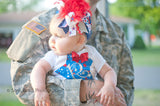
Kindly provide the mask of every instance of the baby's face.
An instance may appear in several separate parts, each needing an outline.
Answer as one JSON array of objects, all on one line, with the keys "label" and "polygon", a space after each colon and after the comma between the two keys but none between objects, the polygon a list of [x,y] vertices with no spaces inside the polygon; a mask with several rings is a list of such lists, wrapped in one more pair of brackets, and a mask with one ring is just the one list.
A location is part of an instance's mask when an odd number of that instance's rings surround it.
[{"label": "baby's face", "polygon": [[55,33],[54,35],[53,33],[49,40],[49,45],[51,49],[56,53],[54,54],[61,55],[65,55],[71,53],[72,51],[76,51],[77,50],[77,46],[78,38],[77,36],[70,37],[62,36],[64,35],[59,35],[59,33]]},{"label": "baby's face", "polygon": [[52,21],[50,27],[50,32],[52,35],[49,40],[49,45],[51,49],[56,53],[54,54],[61,55],[65,55],[71,53],[72,51],[76,51],[77,50],[79,37],[78,35],[70,37],[69,38],[69,33],[65,34],[63,30],[60,28],[58,26],[62,20],[57,20],[52,23]]}]

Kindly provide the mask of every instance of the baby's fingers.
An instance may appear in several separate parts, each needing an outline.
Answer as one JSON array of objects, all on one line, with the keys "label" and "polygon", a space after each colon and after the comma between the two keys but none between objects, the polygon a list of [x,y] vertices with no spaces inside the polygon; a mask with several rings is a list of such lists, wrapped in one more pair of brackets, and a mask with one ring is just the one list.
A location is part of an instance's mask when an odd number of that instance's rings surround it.
[{"label": "baby's fingers", "polygon": [[47,101],[46,102],[46,106],[50,106],[50,100],[49,100]]},{"label": "baby's fingers", "polygon": [[43,101],[37,100],[34,101],[35,105],[36,106],[42,106],[43,103],[41,102]]},{"label": "baby's fingers", "polygon": [[112,98],[110,97],[108,97],[107,106],[112,106],[114,104],[110,105],[112,102]]},{"label": "baby's fingers", "polygon": [[115,102],[115,94],[112,98],[112,106]]},{"label": "baby's fingers", "polygon": [[109,97],[107,96],[105,96],[105,98],[103,102],[103,105],[106,106],[108,106],[106,104],[108,103]]},{"label": "baby's fingers", "polygon": [[43,101],[42,104],[42,106],[50,106],[50,102],[45,101],[47,102]]},{"label": "baby's fingers", "polygon": [[41,101],[36,101],[36,102],[35,106],[43,106],[43,102]]},{"label": "baby's fingers", "polygon": [[41,101],[35,100],[35,106],[50,106],[50,101]]},{"label": "baby's fingers", "polygon": [[37,100],[33,101],[35,102],[35,106],[38,106],[38,101]]},{"label": "baby's fingers", "polygon": [[103,95],[101,95],[100,99],[100,103],[104,105],[106,102],[108,98],[107,96]]},{"label": "baby's fingers", "polygon": [[103,95],[101,95],[101,104],[105,104],[106,100],[107,100],[107,96]]},{"label": "baby's fingers", "polygon": [[115,98],[110,96],[109,98],[108,96],[107,106],[113,106],[115,102]]}]

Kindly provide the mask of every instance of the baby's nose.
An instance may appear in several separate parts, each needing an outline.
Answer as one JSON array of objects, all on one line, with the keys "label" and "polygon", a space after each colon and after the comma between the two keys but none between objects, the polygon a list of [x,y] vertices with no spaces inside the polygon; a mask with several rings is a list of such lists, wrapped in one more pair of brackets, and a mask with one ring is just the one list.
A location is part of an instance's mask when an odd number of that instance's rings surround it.
[{"label": "baby's nose", "polygon": [[51,41],[54,45],[56,41],[57,40],[53,39]]},{"label": "baby's nose", "polygon": [[55,36],[53,36],[50,38],[50,42],[54,44],[56,43],[57,37]]}]

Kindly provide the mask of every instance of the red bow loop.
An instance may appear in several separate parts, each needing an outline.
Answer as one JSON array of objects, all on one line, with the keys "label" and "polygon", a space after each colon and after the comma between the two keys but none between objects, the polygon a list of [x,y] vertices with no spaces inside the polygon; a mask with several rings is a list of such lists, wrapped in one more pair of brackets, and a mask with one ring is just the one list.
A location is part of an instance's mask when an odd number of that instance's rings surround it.
[{"label": "red bow loop", "polygon": [[79,62],[80,59],[82,64],[83,62],[88,61],[88,53],[86,52],[87,53],[83,53],[79,56],[76,52],[72,52],[72,60],[78,62]]}]

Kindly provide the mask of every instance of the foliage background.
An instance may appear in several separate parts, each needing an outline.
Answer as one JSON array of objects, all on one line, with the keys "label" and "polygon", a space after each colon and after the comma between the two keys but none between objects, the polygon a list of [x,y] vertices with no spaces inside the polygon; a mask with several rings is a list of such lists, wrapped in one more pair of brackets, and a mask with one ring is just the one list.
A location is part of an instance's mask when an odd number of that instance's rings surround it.
[{"label": "foliage background", "polygon": [[143,31],[147,31],[151,34],[153,34],[157,36],[160,36],[160,15],[159,17],[160,9],[160,0],[117,0],[117,2],[113,4],[110,4],[109,10],[110,8],[110,14],[112,15],[123,16],[132,18],[140,20],[138,21],[141,23],[136,26],[137,28],[142,30]]},{"label": "foliage background", "polygon": [[30,10],[34,10],[36,6],[39,2],[43,1],[45,0],[0,0],[0,5],[1,9],[0,7],[0,13],[8,12],[15,11],[21,11]]}]

